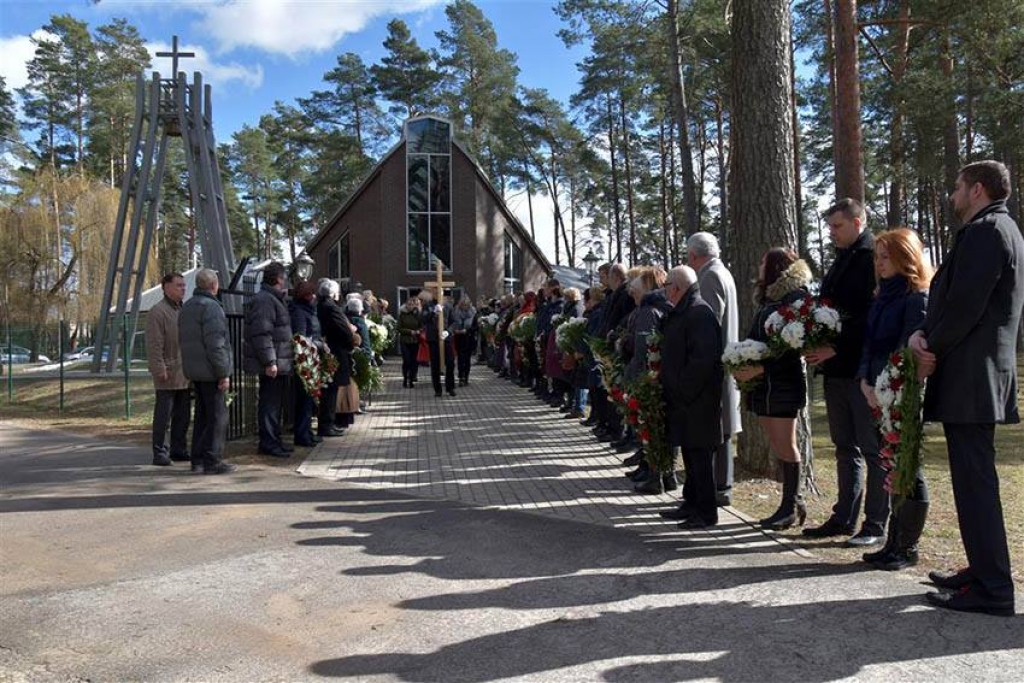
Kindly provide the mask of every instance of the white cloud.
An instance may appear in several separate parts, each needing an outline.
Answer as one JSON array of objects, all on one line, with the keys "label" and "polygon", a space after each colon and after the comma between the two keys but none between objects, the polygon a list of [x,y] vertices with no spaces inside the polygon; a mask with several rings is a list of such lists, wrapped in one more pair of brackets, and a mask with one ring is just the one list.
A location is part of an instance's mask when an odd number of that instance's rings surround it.
[{"label": "white cloud", "polygon": [[14,89],[23,87],[28,83],[27,64],[35,55],[35,46],[32,42],[33,37],[39,40],[46,39],[50,34],[40,29],[31,35],[23,35],[0,38],[0,76],[4,77],[7,89],[12,92]]},{"label": "white cloud", "polygon": [[345,0],[325,1],[303,0],[228,0],[221,3],[202,6],[188,5],[203,16],[199,23],[200,27],[219,43],[220,52],[226,52],[239,47],[250,47],[294,57],[304,52],[316,52],[330,49],[345,35],[360,31],[373,19],[379,16],[414,13],[440,4],[445,0]]},{"label": "white cloud", "polygon": [[[263,84],[264,72],[262,65],[247,66],[237,63],[220,63],[213,60],[206,49],[200,46],[178,44],[179,52],[195,52],[195,57],[181,58],[177,69],[186,73],[191,83],[193,71],[200,71],[203,75],[204,83],[208,83],[220,90],[230,83],[237,82],[250,89],[257,89]],[[155,57],[156,52],[171,52],[171,44],[157,41],[145,44],[153,58],[153,69],[166,78],[171,76],[172,66],[171,57]]]}]

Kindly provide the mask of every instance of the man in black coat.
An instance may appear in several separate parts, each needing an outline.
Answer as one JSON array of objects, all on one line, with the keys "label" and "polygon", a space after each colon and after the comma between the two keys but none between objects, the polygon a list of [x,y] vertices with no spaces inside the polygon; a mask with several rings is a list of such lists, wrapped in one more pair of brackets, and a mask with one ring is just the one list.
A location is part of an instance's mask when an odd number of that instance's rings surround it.
[{"label": "man in black coat", "polygon": [[[445,343],[445,390],[450,397],[456,397],[455,380],[455,351],[454,340],[448,328],[451,322],[453,311],[450,305],[434,300],[429,293],[424,292],[420,295],[424,300],[423,323],[430,354],[430,362],[432,382],[436,398],[442,396],[440,357],[440,344]],[[445,328],[441,332],[438,328],[438,316],[443,314]]]},{"label": "man in black coat", "polygon": [[322,437],[336,437],[344,435],[344,430],[334,426],[339,387],[348,386],[351,381],[352,351],[355,346],[355,341],[350,323],[344,312],[337,302],[341,291],[338,283],[329,279],[321,279],[318,285],[318,296],[317,315],[320,322],[323,337],[331,353],[338,359],[338,367],[332,381],[322,392],[318,418],[318,435]]},{"label": "man in black coat", "polygon": [[716,524],[718,520],[714,466],[715,455],[723,439],[721,416],[721,400],[724,372],[720,357],[724,351],[720,323],[711,308],[700,296],[696,288],[697,274],[689,266],[676,266],[668,274],[664,293],[674,307],[662,320],[662,355],[661,378],[666,404],[666,418],[670,446],[681,448],[686,472],[683,510],[690,512],[678,525],[683,528],[700,528]]},{"label": "man in black coat", "polygon": [[182,367],[185,377],[193,382],[196,398],[191,451],[191,468],[193,472],[201,471],[205,474],[219,475],[234,471],[235,465],[222,461],[228,426],[227,393],[230,389],[230,377],[232,373],[232,351],[226,315],[218,298],[219,282],[216,270],[202,269],[196,275],[196,287],[192,298],[183,304],[178,320]]},{"label": "man in black coat", "polygon": [[264,269],[261,290],[245,304],[244,367],[247,373],[259,375],[258,419],[259,439],[258,449],[260,453],[282,458],[288,458],[293,449],[284,444],[281,437],[281,412],[283,400],[292,366],[293,351],[291,321],[285,302],[286,282],[285,267],[280,263],[272,262]]},{"label": "man in black coat", "polygon": [[874,238],[866,228],[866,216],[863,206],[854,199],[843,199],[826,211],[831,236],[836,248],[836,258],[822,281],[821,296],[832,304],[841,314],[842,328],[835,345],[810,350],[805,354],[808,362],[824,374],[824,390],[831,439],[835,447],[837,472],[838,498],[830,518],[821,526],[804,529],[804,535],[814,537],[848,535],[854,532],[863,500],[865,519],[859,532],[847,541],[848,546],[863,547],[883,542],[889,513],[889,496],[884,484],[887,472],[881,459],[878,431],[869,406],[856,377],[867,327],[867,317],[873,300],[876,283],[874,265]]},{"label": "man in black coat", "polygon": [[927,594],[930,602],[944,608],[1009,616],[1014,613],[1014,590],[995,462],[994,425],[1020,422],[1017,401],[1016,338],[1024,305],[1024,239],[1005,206],[1011,187],[1008,169],[997,161],[980,161],[961,169],[951,201],[958,217],[966,223],[956,233],[954,245],[932,281],[926,317],[921,329],[909,340],[924,376],[929,376],[924,404],[924,419],[943,422],[960,531],[969,566],[957,573],[932,572],[929,576],[936,585],[956,591]]}]

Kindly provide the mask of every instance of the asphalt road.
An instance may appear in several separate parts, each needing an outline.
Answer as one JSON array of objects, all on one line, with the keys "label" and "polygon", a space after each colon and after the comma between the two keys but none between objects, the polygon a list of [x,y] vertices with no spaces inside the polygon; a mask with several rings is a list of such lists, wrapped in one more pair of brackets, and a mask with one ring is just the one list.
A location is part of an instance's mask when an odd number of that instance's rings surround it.
[{"label": "asphalt road", "polygon": [[943,613],[922,605],[924,587],[907,578],[809,559],[765,545],[748,548],[680,534],[658,536],[510,511],[496,511],[301,477],[287,470],[246,466],[227,478],[190,475],[185,467],[152,468],[145,450],[57,432],[32,432],[0,424],[0,680],[27,681],[250,681],[337,678],[404,681],[577,680],[635,681],[717,679],[728,681],[929,680],[1019,681],[1024,670],[1024,620]]}]

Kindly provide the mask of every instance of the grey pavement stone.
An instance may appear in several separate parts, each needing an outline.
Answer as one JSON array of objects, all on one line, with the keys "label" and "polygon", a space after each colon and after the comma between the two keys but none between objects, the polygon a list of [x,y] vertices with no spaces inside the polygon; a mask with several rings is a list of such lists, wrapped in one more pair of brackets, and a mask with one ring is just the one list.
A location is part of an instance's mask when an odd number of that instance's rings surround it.
[{"label": "grey pavement stone", "polygon": [[[53,432],[30,432],[0,425],[0,680],[51,681],[280,681],[342,679],[365,681],[834,681],[1019,681],[1024,667],[1024,620],[947,613],[924,606],[917,580],[796,554],[734,515],[719,528],[695,535],[656,520],[655,510],[670,501],[639,499],[625,493],[616,458],[564,423],[536,412],[529,399],[479,378],[454,401],[399,397],[399,387],[381,397],[352,433],[311,460],[328,478],[302,477],[279,469],[245,466],[229,477],[192,476],[180,467],[150,468],[148,449]],[[479,409],[502,438],[446,420]],[[427,424],[450,430],[444,437],[417,443]],[[533,468],[537,458],[547,489],[537,486]],[[522,417],[533,414],[541,427],[531,430]]]}]

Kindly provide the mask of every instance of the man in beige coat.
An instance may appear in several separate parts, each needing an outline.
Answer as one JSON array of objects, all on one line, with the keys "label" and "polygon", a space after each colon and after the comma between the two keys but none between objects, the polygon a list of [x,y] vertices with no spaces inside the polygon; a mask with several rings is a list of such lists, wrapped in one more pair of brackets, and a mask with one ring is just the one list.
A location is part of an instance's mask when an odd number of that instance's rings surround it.
[{"label": "man in beige coat", "polygon": [[[189,383],[183,373],[179,342],[178,319],[186,289],[183,275],[171,272],[162,278],[163,299],[150,310],[147,317],[146,338],[148,368],[153,378],[156,394],[154,408],[152,437],[153,449],[153,466],[169,466],[174,461],[190,461],[187,444],[190,410]],[[165,439],[169,421],[171,429],[170,450]]]}]

